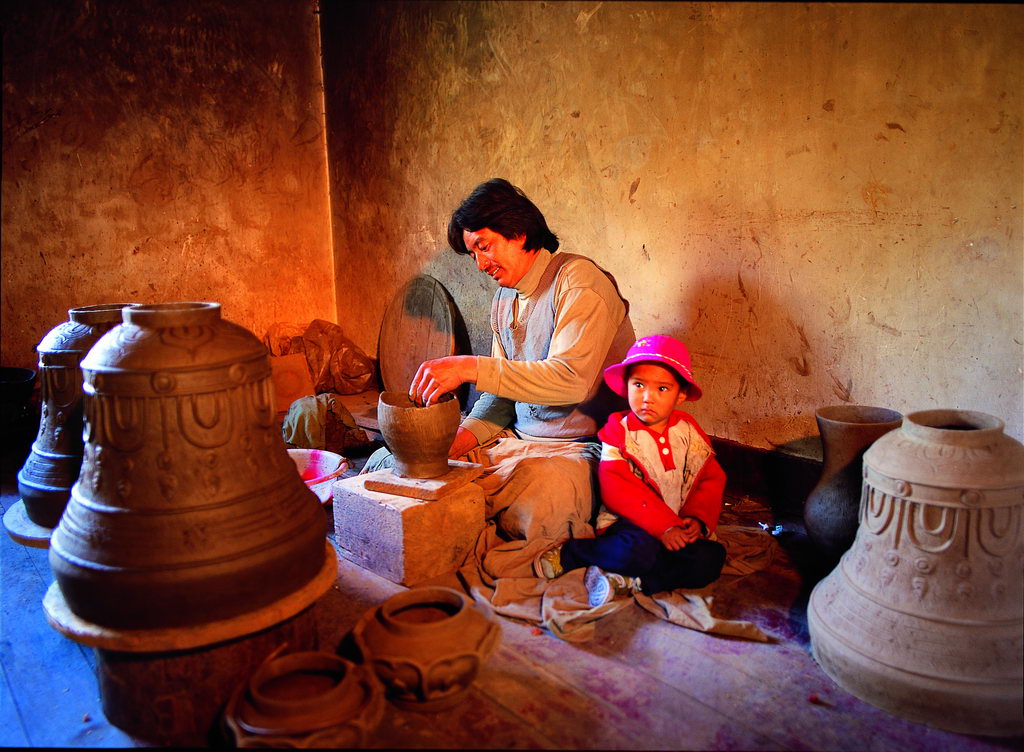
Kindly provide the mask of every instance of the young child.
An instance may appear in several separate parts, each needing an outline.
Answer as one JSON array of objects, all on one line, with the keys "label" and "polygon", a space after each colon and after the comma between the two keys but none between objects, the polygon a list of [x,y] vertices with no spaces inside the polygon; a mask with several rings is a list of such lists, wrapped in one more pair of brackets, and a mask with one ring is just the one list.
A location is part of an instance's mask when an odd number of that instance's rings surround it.
[{"label": "young child", "polygon": [[538,564],[545,577],[555,577],[569,570],[588,566],[585,579],[591,607],[637,588],[648,595],[677,588],[700,588],[719,578],[725,559],[725,548],[712,537],[720,515],[726,476],[713,455],[709,440],[692,416],[678,409],[684,401],[700,399],[702,391],[693,380],[687,347],[673,337],[658,335],[638,339],[621,362],[606,369],[603,376],[610,389],[627,398],[631,410],[613,413],[598,434],[602,441],[602,455],[598,470],[602,506],[596,524],[596,538],[568,540],[541,556]]}]

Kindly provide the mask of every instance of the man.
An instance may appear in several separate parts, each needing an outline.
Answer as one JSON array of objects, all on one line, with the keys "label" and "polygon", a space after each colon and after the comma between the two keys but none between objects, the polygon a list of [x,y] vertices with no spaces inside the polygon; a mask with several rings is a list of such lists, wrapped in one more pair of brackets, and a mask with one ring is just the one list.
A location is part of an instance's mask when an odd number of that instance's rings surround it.
[{"label": "man", "polygon": [[602,369],[622,359],[634,338],[626,303],[619,294],[614,279],[586,257],[556,251],[560,244],[537,207],[516,187],[497,177],[478,186],[453,213],[448,230],[449,245],[458,253],[471,256],[479,269],[499,284],[491,308],[492,343],[491,356],[451,356],[422,363],[410,387],[410,396],[420,404],[430,404],[467,382],[475,384],[482,395],[460,427],[449,454],[453,458],[469,456],[490,469],[480,481],[487,498],[487,517],[495,519],[498,535],[505,541],[516,539],[538,544],[568,537],[590,537],[593,508],[592,474],[601,450],[595,434],[611,410],[622,409],[619,399],[603,384]]}]

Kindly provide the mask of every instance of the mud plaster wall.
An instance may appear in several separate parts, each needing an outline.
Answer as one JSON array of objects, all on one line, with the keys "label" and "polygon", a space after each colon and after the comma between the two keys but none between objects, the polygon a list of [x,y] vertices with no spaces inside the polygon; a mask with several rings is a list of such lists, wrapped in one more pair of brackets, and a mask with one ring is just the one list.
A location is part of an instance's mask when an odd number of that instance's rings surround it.
[{"label": "mud plaster wall", "polygon": [[433,274],[449,289],[468,325],[474,353],[488,353],[487,311],[493,284],[445,245],[449,213],[476,184],[492,176],[507,176],[541,207],[566,250],[583,252],[614,273],[630,302],[638,332],[676,334],[689,345],[706,398],[690,407],[709,433],[758,447],[813,454],[814,409],[836,403],[874,404],[906,412],[936,407],[975,409],[998,415],[1016,439],[1022,436],[1022,263],[1022,116],[1024,15],[1014,6],[520,2],[496,3],[325,4],[323,28],[339,320],[372,353],[387,299],[413,274]]},{"label": "mud plaster wall", "polygon": [[311,2],[253,2],[234,0],[5,2],[2,7],[4,36],[2,264],[2,364],[34,367],[36,344],[49,329],[65,320],[69,307],[127,301],[215,300],[222,304],[222,315],[261,336],[276,320],[305,323],[316,317],[335,320],[317,18]]}]

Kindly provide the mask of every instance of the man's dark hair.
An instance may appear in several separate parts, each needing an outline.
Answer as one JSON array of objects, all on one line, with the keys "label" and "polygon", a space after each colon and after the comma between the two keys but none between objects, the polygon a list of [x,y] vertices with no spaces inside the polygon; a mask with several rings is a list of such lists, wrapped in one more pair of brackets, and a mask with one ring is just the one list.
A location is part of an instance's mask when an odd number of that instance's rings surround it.
[{"label": "man's dark hair", "polygon": [[521,190],[503,178],[494,178],[478,185],[453,213],[448,228],[448,243],[454,251],[461,254],[468,254],[463,237],[463,230],[474,232],[486,227],[508,239],[525,235],[524,250],[533,251],[545,248],[553,252],[557,250],[560,242],[550,230],[542,213],[525,195]]}]

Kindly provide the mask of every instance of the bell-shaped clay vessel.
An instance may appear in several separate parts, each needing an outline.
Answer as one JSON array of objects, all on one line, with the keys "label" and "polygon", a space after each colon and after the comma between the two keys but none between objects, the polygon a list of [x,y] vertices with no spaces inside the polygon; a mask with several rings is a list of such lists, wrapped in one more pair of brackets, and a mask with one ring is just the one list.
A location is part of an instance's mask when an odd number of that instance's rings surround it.
[{"label": "bell-shaped clay vessel", "polygon": [[823,464],[821,476],[805,501],[803,516],[808,535],[831,568],[851,545],[856,534],[863,483],[862,456],[869,446],[886,433],[900,426],[903,417],[900,413],[884,408],[859,405],[836,405],[820,408],[815,415],[823,447]]},{"label": "bell-shaped clay vessel", "polygon": [[348,749],[365,747],[383,715],[385,704],[383,689],[369,666],[355,664],[335,654],[323,652],[299,652],[272,656],[233,694],[225,709],[224,718],[237,747],[318,748]]},{"label": "bell-shaped clay vessel", "polygon": [[74,614],[99,626],[126,629],[182,627],[227,619],[262,608],[311,582],[325,561],[326,520],[318,499],[302,482],[285,448],[275,416],[274,394],[266,348],[245,328],[221,319],[219,303],[186,302],[125,307],[122,323],[101,338],[84,359],[85,444],[82,471],[51,542],[50,564],[66,603]]},{"label": "bell-shaped clay vessel", "polygon": [[493,616],[477,607],[462,593],[450,588],[426,585],[397,594],[378,607],[364,613],[353,630],[353,636],[364,657],[384,684],[388,698],[403,709],[434,711],[452,706],[464,695],[500,639],[501,629]]},{"label": "bell-shaped clay vessel", "polygon": [[458,429],[460,418],[459,402],[450,395],[443,397],[441,401],[427,407],[418,406],[403,392],[381,392],[378,403],[378,420],[385,442],[395,458],[395,472],[399,475],[412,478],[435,478],[449,472],[448,454]]},{"label": "bell-shaped clay vessel", "polygon": [[1021,605],[1024,600],[1024,446],[1003,433],[1003,422],[991,415],[958,410],[931,410],[908,414],[901,428],[880,437],[863,455],[865,492],[856,539],[833,572],[815,586],[809,601],[808,622],[814,656],[828,675],[851,693],[894,714],[956,732],[992,735],[1015,735],[1024,732],[1024,616]]},{"label": "bell-shaped clay vessel", "polygon": [[37,346],[40,384],[40,424],[32,449],[17,477],[19,491],[29,520],[43,527],[52,528],[57,525],[69,498],[72,486],[78,477],[83,459],[83,424],[81,360],[102,335],[121,322],[123,304],[87,306],[69,309],[69,320],[50,330]]}]

